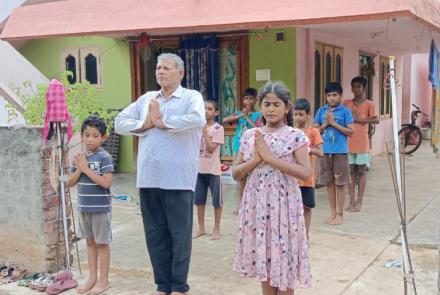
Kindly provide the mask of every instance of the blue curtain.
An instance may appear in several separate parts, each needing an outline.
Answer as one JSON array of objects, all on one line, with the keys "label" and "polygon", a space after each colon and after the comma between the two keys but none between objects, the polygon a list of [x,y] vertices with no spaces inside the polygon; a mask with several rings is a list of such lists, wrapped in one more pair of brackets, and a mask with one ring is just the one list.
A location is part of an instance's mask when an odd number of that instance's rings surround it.
[{"label": "blue curtain", "polygon": [[185,66],[185,75],[182,84],[184,87],[200,91],[205,99],[211,99],[219,102],[219,54],[218,38],[214,35],[192,35],[192,36],[180,38],[178,54],[184,60]]},{"label": "blue curtain", "polygon": [[436,45],[433,39],[430,46],[429,63],[429,82],[430,80],[434,89],[439,89],[440,87],[439,74],[439,69],[438,65],[439,61],[439,51],[436,46]]}]

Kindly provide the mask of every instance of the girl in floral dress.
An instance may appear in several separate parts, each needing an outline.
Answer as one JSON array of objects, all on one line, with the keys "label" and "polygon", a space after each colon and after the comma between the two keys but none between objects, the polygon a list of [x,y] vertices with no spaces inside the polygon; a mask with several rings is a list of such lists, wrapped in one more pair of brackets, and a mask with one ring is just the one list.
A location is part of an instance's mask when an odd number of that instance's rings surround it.
[{"label": "girl in floral dress", "polygon": [[301,193],[298,185],[297,178],[305,180],[310,175],[311,170],[308,152],[308,140],[301,130],[293,128],[293,112],[290,93],[286,87],[280,82],[268,82],[259,93],[259,101],[264,120],[264,126],[260,128],[254,128],[246,131],[241,138],[240,149],[236,164],[233,169],[233,177],[237,180],[247,180],[239,212],[239,226],[236,245],[234,264],[234,270],[240,273],[242,277],[256,278],[261,283],[263,295],[292,295],[298,287],[310,287],[311,275]]}]

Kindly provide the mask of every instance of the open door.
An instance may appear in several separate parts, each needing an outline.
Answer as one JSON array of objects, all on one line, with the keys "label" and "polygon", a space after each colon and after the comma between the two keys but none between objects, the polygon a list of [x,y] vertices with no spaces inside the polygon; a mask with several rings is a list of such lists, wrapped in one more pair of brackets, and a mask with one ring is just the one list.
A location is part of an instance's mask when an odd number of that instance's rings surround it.
[{"label": "open door", "polygon": [[[218,120],[221,124],[222,118],[241,109],[241,95],[248,86],[249,80],[248,72],[249,66],[249,51],[248,38],[247,34],[241,34],[236,36],[219,36],[219,48],[220,52],[219,57],[219,100],[220,114]],[[179,45],[179,38],[160,38],[162,39],[152,40],[149,48],[141,48],[137,42],[131,43],[131,64],[132,86],[132,101],[135,101],[145,92],[159,89],[155,77],[155,69],[157,60],[157,56],[164,52],[177,53]],[[232,162],[232,140],[235,133],[235,126],[229,125],[225,127],[225,143],[222,147],[221,160],[223,161]],[[138,145],[138,140],[136,136],[134,139],[134,150],[136,159]]]},{"label": "open door", "polygon": [[[223,118],[241,109],[241,96],[243,92],[249,85],[249,48],[247,35],[227,37],[221,37],[219,44],[220,55],[219,66],[220,64],[219,85],[220,113],[219,120],[221,123]],[[222,162],[228,162],[232,163],[232,144],[235,133],[236,125],[225,125],[225,144],[222,146],[221,157]]]}]

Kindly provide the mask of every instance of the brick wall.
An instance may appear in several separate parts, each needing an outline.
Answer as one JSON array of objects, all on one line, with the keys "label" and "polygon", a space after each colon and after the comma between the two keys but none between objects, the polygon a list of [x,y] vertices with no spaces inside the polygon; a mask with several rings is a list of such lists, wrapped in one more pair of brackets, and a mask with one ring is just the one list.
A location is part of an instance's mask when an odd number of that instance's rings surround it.
[{"label": "brick wall", "polygon": [[[65,258],[63,227],[62,221],[58,222],[57,217],[62,212],[58,208],[60,204],[60,195],[51,185],[51,177],[58,175],[57,171],[51,172],[50,160],[52,155],[52,144],[44,145],[42,137],[42,129],[37,127],[30,128],[10,129],[0,127],[0,170],[4,176],[0,178],[0,201],[2,205],[0,209],[0,259],[12,263],[18,263],[31,270],[38,271],[55,271],[57,267],[57,251],[60,258],[59,263],[63,267]],[[68,216],[68,234],[71,242],[72,236],[70,215],[69,193],[66,189],[66,205]],[[58,223],[61,228],[58,233]],[[70,241],[70,251],[73,249]],[[59,241],[57,250],[57,239]]]},{"label": "brick wall", "polygon": [[[56,269],[58,262],[62,267],[65,263],[64,230],[62,220],[62,213],[60,205],[61,201],[59,189],[55,190],[54,189],[51,183],[50,170],[51,168],[50,163],[53,151],[58,156],[58,150],[54,150],[50,147],[44,147],[41,152],[42,166],[42,197],[43,201],[42,206],[42,214],[44,225],[44,239],[46,247],[46,254],[47,268],[52,271]],[[68,188],[65,188],[66,212],[67,218],[69,245],[69,250],[72,250],[72,222],[71,217],[72,213],[69,201],[70,196]],[[68,171],[68,167],[65,165],[65,175]],[[57,250],[58,252],[58,257],[62,258],[57,261]],[[68,155],[66,151],[64,155]],[[60,229],[58,232],[58,226]],[[70,260],[72,261],[72,256]]]}]

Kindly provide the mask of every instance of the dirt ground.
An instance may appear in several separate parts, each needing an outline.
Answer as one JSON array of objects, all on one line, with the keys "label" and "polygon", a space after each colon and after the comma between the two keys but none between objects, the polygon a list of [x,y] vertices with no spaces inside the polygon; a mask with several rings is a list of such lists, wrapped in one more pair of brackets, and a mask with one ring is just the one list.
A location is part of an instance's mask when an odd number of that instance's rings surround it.
[{"label": "dirt ground", "polygon": [[[324,188],[317,191],[317,206],[314,210],[310,238],[310,254],[312,263],[313,285],[311,289],[299,289],[294,294],[358,295],[403,294],[402,267],[388,266],[393,262],[398,263],[402,261],[402,251],[399,242],[399,223],[396,203],[387,158],[383,156],[376,156],[373,161],[372,169],[368,172],[368,180],[363,211],[359,213],[345,213],[344,224],[340,226],[329,226],[324,223],[329,211]],[[439,193],[440,160],[435,159],[428,144],[424,143],[420,150],[406,160],[408,234],[409,238],[418,294],[437,294],[438,258],[438,219],[440,206]],[[141,218],[136,205],[138,197],[134,186],[135,174],[117,174],[115,178],[113,189],[115,193],[132,196],[133,201],[115,201],[113,212],[113,233],[111,279],[111,287],[106,294],[150,294],[155,288],[152,272],[146,248]],[[227,294],[238,295],[260,294],[260,285],[252,279],[242,279],[232,269],[237,218],[232,212],[238,203],[238,195],[235,185],[224,185],[223,189],[225,201],[222,224],[222,238],[218,241],[212,241],[208,235],[193,241],[193,248],[189,283],[191,287],[190,294],[201,295]],[[77,262],[75,258],[74,268],[79,280],[83,281],[87,272],[85,241],[78,243],[80,250],[80,257],[83,274],[79,275]],[[33,294],[32,290],[12,285],[0,286],[0,295],[10,295]],[[206,221],[209,230],[213,224],[213,211],[208,207]],[[74,289],[63,294],[76,294]]]}]

